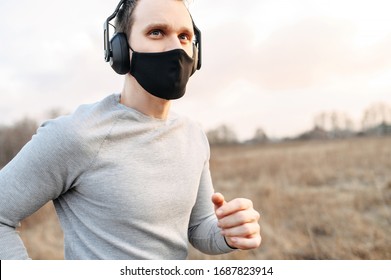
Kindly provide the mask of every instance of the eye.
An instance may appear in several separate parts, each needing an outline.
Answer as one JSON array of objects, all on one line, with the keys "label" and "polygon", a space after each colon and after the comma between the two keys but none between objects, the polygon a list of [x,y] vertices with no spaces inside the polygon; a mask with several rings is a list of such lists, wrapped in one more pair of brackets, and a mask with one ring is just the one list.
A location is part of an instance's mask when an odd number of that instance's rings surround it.
[{"label": "eye", "polygon": [[189,34],[183,33],[179,35],[178,38],[183,42],[190,42],[191,40],[191,36]]},{"label": "eye", "polygon": [[150,36],[154,38],[159,38],[164,35],[162,30],[156,29],[152,30],[147,34]]}]

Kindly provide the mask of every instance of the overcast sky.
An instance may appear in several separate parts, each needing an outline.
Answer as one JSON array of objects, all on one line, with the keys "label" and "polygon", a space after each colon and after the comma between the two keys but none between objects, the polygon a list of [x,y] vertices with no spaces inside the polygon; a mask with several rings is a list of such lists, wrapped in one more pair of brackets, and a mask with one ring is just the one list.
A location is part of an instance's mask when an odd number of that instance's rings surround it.
[{"label": "overcast sky", "polygon": [[[347,113],[358,125],[364,110],[373,104],[381,102],[391,105],[391,21],[389,0],[194,0],[190,7],[194,20],[203,33],[203,68],[191,78],[186,95],[180,100],[174,102],[172,110],[196,119],[207,130],[224,123],[230,125],[242,139],[251,137],[257,127],[262,127],[270,137],[292,136],[312,127],[314,116],[321,112],[334,110]],[[111,0],[70,0],[66,1],[42,0],[29,1],[25,0],[13,1],[0,0],[0,93],[0,123],[8,124],[25,116],[42,120],[50,109],[58,108],[71,113],[79,104],[95,102],[114,92],[119,92],[122,88],[123,77],[117,75],[103,59],[103,22],[114,10],[119,1]]]}]

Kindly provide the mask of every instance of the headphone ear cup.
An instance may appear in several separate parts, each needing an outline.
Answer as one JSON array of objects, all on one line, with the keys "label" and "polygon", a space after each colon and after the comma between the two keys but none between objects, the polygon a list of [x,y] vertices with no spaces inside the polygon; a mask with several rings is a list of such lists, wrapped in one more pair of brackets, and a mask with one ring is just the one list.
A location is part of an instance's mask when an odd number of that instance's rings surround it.
[{"label": "headphone ear cup", "polygon": [[194,43],[193,45],[193,58],[194,60],[193,67],[191,75],[195,74],[194,73],[198,68],[198,49]]},{"label": "headphone ear cup", "polygon": [[130,70],[130,63],[129,48],[126,34],[124,33],[116,33],[112,38],[110,41],[111,51],[112,55],[110,59],[110,64],[116,73],[123,75],[128,73]]}]

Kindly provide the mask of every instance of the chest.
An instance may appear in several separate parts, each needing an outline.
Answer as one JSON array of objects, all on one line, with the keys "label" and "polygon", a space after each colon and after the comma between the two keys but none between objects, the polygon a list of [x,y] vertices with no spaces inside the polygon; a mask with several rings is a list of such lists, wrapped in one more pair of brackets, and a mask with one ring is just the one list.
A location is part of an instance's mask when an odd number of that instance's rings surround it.
[{"label": "chest", "polygon": [[166,223],[176,220],[180,217],[187,218],[190,214],[196,200],[201,176],[207,157],[205,149],[196,139],[180,130],[176,131],[155,130],[141,131],[129,133],[112,133],[103,143],[91,167],[80,179],[77,183],[74,190],[79,198],[84,198],[88,204],[100,205],[100,209],[105,209],[115,217],[122,216],[132,217],[133,221],[153,223]]}]

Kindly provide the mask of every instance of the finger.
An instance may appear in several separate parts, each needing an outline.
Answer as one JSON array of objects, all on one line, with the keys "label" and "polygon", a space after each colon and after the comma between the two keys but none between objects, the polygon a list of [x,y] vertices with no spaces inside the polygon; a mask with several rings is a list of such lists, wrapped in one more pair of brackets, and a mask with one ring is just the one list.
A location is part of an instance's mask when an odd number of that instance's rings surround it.
[{"label": "finger", "polygon": [[225,216],[230,215],[237,212],[244,210],[251,209],[253,208],[253,204],[251,200],[246,199],[242,198],[238,198],[226,203],[220,207],[221,215],[219,216]]},{"label": "finger", "polygon": [[256,210],[252,209],[248,209],[246,210],[242,210],[234,213],[227,216],[224,216],[218,220],[218,225],[220,228],[225,229],[239,226],[248,223],[258,223],[259,219],[260,219],[260,215]]},{"label": "finger", "polygon": [[226,237],[226,239],[230,246],[235,248],[244,250],[255,249],[259,247],[261,243],[262,239],[260,235],[257,234],[257,235],[250,237]]},{"label": "finger", "polygon": [[214,193],[212,196],[212,201],[215,207],[215,210],[219,209],[222,206],[226,203],[224,197],[221,193]]},{"label": "finger", "polygon": [[221,230],[221,232],[224,236],[229,237],[247,237],[257,235],[260,233],[260,227],[258,223],[254,222],[255,223],[247,223],[240,226],[224,229]]}]

